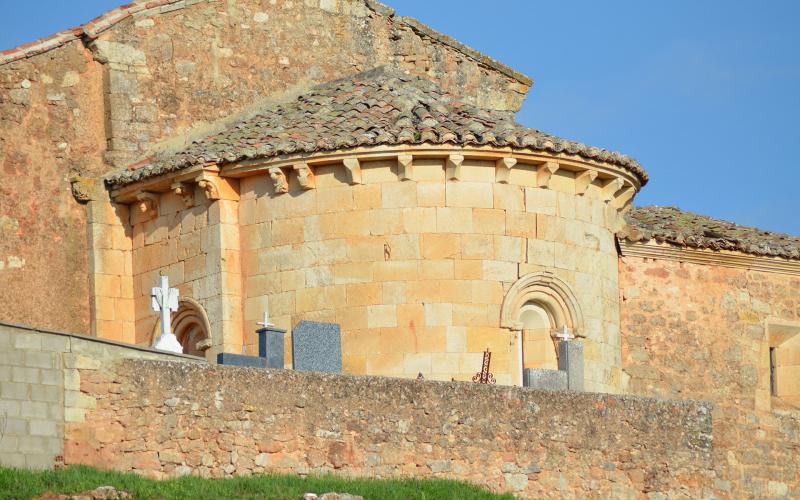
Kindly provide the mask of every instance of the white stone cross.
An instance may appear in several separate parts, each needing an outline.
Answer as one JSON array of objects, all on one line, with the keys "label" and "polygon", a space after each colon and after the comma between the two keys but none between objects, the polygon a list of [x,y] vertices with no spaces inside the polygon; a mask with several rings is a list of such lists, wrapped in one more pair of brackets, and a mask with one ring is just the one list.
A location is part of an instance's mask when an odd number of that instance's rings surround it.
[{"label": "white stone cross", "polygon": [[169,288],[168,277],[162,274],[160,278],[161,283],[160,287],[153,287],[151,290],[151,305],[153,310],[161,313],[161,334],[157,340],[154,347],[157,349],[179,353],[183,353],[183,348],[171,330],[171,322],[170,313],[178,310],[178,288]]},{"label": "white stone cross", "polygon": [[568,341],[575,338],[568,330],[566,325],[564,325],[561,331],[554,336],[559,339],[561,341]]},{"label": "white stone cross", "polygon": [[269,322],[269,318],[268,311],[263,312],[263,321],[261,322],[257,322],[256,324],[265,328],[270,327],[275,325]]}]

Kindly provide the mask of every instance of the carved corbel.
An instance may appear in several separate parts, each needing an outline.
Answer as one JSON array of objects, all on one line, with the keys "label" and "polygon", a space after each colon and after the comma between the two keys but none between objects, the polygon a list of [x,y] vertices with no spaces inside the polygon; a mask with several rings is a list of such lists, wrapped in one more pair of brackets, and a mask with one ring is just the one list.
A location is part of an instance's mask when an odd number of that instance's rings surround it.
[{"label": "carved corbel", "polygon": [[587,192],[589,185],[598,177],[598,172],[593,170],[586,170],[576,175],[575,180],[575,195],[583,195]]},{"label": "carved corbel", "polygon": [[306,190],[310,190],[315,188],[315,178],[313,173],[311,169],[307,163],[299,163],[293,165],[293,169],[296,173],[298,182],[302,189]]},{"label": "carved corbel", "polygon": [[400,180],[414,180],[413,156],[409,154],[401,154],[397,156],[398,168],[398,173]]},{"label": "carved corbel", "polygon": [[621,189],[624,183],[623,179],[619,178],[613,178],[604,185],[602,189],[601,195],[601,199],[606,202],[608,202],[613,199],[615,193]]},{"label": "carved corbel", "polygon": [[211,178],[207,177],[204,177],[197,180],[197,184],[203,191],[205,195],[208,200],[220,200],[220,195],[219,188]]},{"label": "carved corbel", "polygon": [[508,157],[496,160],[496,182],[501,183],[508,183],[511,169],[516,165],[517,161],[515,158]]},{"label": "carved corbel", "polygon": [[613,199],[611,203],[614,208],[621,210],[631,201],[636,192],[635,187],[631,185],[627,185],[620,193],[620,194]]},{"label": "carved corbel", "polygon": [[270,167],[268,171],[270,179],[273,181],[274,190],[276,194],[282,194],[288,192],[288,182],[285,174],[281,168],[277,167]]},{"label": "carved corbel", "polygon": [[180,182],[176,182],[171,185],[170,188],[173,192],[181,198],[183,203],[186,208],[191,208],[194,204],[194,185],[188,183]]},{"label": "carved corbel", "polygon": [[554,161],[549,161],[537,167],[537,186],[543,188],[549,188],[552,176],[559,168],[559,164]]},{"label": "carved corbel", "polygon": [[140,214],[145,215],[155,216],[157,209],[158,196],[156,193],[148,192],[141,192],[136,195],[137,204],[137,208]]},{"label": "carved corbel", "polygon": [[464,156],[456,154],[450,154],[446,161],[446,180],[460,180],[461,176],[461,170],[462,164],[464,160]]},{"label": "carved corbel", "polygon": [[347,158],[342,161],[348,173],[349,181],[350,185],[362,184],[362,175],[361,171],[360,162],[357,158]]}]

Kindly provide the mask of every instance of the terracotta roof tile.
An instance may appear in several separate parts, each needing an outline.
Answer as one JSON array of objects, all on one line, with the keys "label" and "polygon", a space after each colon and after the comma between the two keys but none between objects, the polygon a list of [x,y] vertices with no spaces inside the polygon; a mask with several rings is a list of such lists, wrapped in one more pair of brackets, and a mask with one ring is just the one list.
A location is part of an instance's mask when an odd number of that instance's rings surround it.
[{"label": "terracotta roof tile", "polygon": [[222,164],[286,154],[319,152],[361,146],[413,144],[447,144],[525,148],[553,153],[567,153],[618,165],[636,174],[644,184],[648,176],[635,160],[621,154],[558,138],[518,124],[511,113],[476,107],[443,90],[432,81],[407,75],[395,69],[383,67],[319,86],[290,102],[265,108],[252,117],[235,123],[218,133],[194,142],[179,152],[162,155],[141,168],[124,170],[110,175],[106,181],[109,185],[118,186],[192,166],[210,163]]},{"label": "terracotta roof tile", "polygon": [[634,208],[626,214],[627,227],[617,236],[632,242],[644,242],[652,240],[689,248],[734,251],[760,256],[779,257],[796,260],[800,260],[800,237],[766,231],[683,211],[674,207],[647,206]]}]

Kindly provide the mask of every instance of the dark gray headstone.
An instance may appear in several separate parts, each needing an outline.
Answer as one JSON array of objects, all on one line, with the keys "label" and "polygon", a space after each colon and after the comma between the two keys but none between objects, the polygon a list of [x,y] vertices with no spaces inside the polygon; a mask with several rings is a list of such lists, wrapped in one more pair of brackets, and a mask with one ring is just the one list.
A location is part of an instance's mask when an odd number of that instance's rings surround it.
[{"label": "dark gray headstone", "polygon": [[583,348],[582,342],[573,340],[569,341],[559,341],[559,370],[567,373],[567,388],[572,391],[583,391],[584,387],[584,371]]},{"label": "dark gray headstone", "polygon": [[309,371],[341,373],[342,369],[341,338],[340,328],[338,324],[309,321],[300,321],[292,330],[292,349],[293,369],[301,371]]},{"label": "dark gray headstone", "polygon": [[560,370],[533,368],[527,368],[523,370],[523,386],[541,390],[560,391],[567,390],[567,373]]},{"label": "dark gray headstone", "polygon": [[221,365],[249,367],[267,368],[267,362],[265,358],[223,352],[217,355],[217,363]]},{"label": "dark gray headstone", "polygon": [[257,330],[259,341],[259,357],[266,359],[267,367],[272,368],[284,368],[284,340],[285,330],[272,327],[268,327]]}]

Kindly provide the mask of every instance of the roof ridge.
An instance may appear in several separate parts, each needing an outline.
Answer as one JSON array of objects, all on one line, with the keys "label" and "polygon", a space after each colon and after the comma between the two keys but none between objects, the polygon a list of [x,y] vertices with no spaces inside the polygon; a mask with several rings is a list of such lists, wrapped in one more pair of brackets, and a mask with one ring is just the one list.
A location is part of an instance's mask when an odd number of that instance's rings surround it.
[{"label": "roof ridge", "polygon": [[[152,10],[159,14],[181,9],[202,2],[216,2],[220,0],[135,0],[130,3],[121,5],[100,15],[84,24],[55,33],[55,34],[0,51],[0,66],[54,49],[76,40],[89,41],[97,39],[102,33],[131,16]],[[378,15],[393,18],[420,34],[450,47],[474,59],[480,64],[495,70],[527,86],[532,85],[533,79],[498,61],[426,25],[413,17],[403,16],[394,17],[394,9],[374,0],[362,0],[367,7]]]}]

